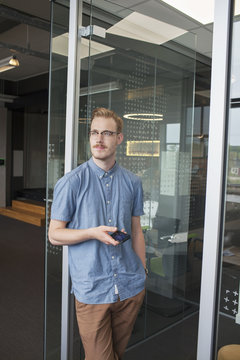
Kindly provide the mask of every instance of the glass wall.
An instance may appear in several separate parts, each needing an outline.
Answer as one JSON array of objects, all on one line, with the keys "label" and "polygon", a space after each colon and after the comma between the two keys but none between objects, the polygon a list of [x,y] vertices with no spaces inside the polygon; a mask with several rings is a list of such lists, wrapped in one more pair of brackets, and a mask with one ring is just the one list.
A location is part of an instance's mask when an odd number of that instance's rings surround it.
[{"label": "glass wall", "polygon": [[[220,272],[221,274],[221,280],[219,299],[217,349],[222,348],[221,352],[226,352],[236,351],[235,358],[239,357],[240,351],[240,312],[239,302],[240,268],[240,243],[239,239],[240,231],[240,128],[239,124],[240,108],[240,55],[238,41],[240,30],[239,10],[240,2],[236,0],[234,15],[232,39],[232,55],[230,83],[230,99],[228,115],[228,137],[226,147],[226,154],[227,158],[225,171],[226,179],[224,214],[225,219],[221,246],[222,247]],[[236,347],[231,345],[235,343]],[[223,347],[229,345],[229,347]]]},{"label": "glass wall", "polygon": [[[78,126],[78,165],[90,158],[88,139],[89,122],[92,110],[99,105],[113,109],[124,119],[124,141],[119,148],[117,158],[118,163],[141,177],[144,191],[144,216],[140,219],[145,238],[147,254],[146,258],[149,274],[146,284],[146,296],[140,312],[124,359],[140,358],[144,352],[151,358],[157,357],[159,352],[167,359],[196,359],[196,354],[203,234],[209,110],[210,60],[205,56],[197,54],[197,35],[187,29],[197,24],[176,20],[175,15],[166,20],[166,8],[162,3],[152,7],[120,5],[118,1],[83,1],[82,23],[85,29],[79,33],[80,56],[78,60],[81,68]],[[67,81],[68,10],[62,2],[53,4],[51,88],[49,128],[48,187],[48,212],[49,216],[53,189],[56,182],[64,173],[65,124]],[[61,333],[61,308],[62,252],[61,247],[53,247],[48,242],[47,255],[46,322],[46,349],[47,359],[58,359],[60,355]],[[69,359],[84,359],[75,318],[73,299],[70,294]]]},{"label": "glass wall", "polygon": [[61,313],[62,281],[62,247],[52,246],[48,240],[47,234],[50,217],[54,186],[58,179],[64,175],[65,139],[66,107],[67,69],[67,59],[68,37],[62,35],[68,32],[69,7],[56,2],[52,2],[51,21],[51,48],[50,71],[49,102],[48,141],[47,186],[47,207],[46,246],[45,263],[46,261],[45,270],[45,359],[49,360],[60,359],[61,349]]},{"label": "glass wall", "polygon": [[[144,191],[144,207],[145,215],[140,218],[145,237],[149,274],[146,285],[147,291],[145,300],[137,320],[125,359],[131,359],[142,351],[151,351],[143,345],[137,348],[133,346],[151,336],[165,349],[165,357],[169,359],[177,353],[178,359],[186,359],[186,351],[193,360],[196,356],[197,332],[200,282],[205,190],[209,102],[196,99],[197,108],[194,114],[194,95],[196,76],[196,65],[200,68],[201,64],[196,62],[196,35],[162,21],[160,12],[153,17],[145,15],[145,11],[136,11],[120,5],[102,1],[84,2],[83,19],[83,26],[96,25],[102,27],[86,37],[81,37],[81,79],[80,98],[78,164],[82,163],[90,156],[87,137],[91,112],[96,106],[103,106],[114,110],[124,119],[124,142],[118,150],[117,161],[123,166],[141,177]],[[170,346],[166,349],[165,343],[166,339],[170,340],[175,333],[175,347]],[[174,29],[171,37],[165,34]],[[191,334],[191,347],[187,335]],[[156,347],[151,352],[158,351]]]}]

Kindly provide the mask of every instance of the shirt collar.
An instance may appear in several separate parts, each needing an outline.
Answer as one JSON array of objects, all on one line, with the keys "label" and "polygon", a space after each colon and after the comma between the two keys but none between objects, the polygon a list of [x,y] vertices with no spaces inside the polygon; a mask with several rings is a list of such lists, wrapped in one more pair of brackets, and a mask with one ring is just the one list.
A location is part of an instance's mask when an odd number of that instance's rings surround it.
[{"label": "shirt collar", "polygon": [[92,157],[88,160],[88,163],[90,167],[94,172],[95,174],[101,178],[107,173],[109,176],[114,174],[117,169],[118,169],[119,165],[115,162],[114,166],[109,170],[107,172],[102,169],[95,164]]}]

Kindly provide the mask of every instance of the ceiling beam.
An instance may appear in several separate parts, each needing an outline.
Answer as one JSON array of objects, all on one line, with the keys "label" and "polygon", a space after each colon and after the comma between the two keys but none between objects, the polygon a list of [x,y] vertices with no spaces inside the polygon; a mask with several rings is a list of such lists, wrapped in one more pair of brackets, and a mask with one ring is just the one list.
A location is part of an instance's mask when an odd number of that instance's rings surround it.
[{"label": "ceiling beam", "polygon": [[[2,18],[8,19],[18,23],[19,24],[24,24],[28,25],[50,32],[51,24],[50,26],[50,21],[26,13],[4,5],[0,4],[0,13]],[[56,35],[64,33],[68,31],[68,28],[62,25],[56,24],[54,24],[54,32]]]}]

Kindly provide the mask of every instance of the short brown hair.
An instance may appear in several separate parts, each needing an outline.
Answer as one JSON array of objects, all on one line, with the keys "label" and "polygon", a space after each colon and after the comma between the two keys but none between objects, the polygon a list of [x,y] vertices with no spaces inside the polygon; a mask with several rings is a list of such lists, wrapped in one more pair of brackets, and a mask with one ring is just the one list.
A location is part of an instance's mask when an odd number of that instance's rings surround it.
[{"label": "short brown hair", "polygon": [[94,109],[92,113],[91,122],[92,124],[93,119],[96,117],[113,118],[117,126],[117,131],[118,133],[122,133],[123,127],[123,122],[122,118],[121,118],[113,111],[109,109],[107,109],[103,107],[99,107],[95,109]]}]

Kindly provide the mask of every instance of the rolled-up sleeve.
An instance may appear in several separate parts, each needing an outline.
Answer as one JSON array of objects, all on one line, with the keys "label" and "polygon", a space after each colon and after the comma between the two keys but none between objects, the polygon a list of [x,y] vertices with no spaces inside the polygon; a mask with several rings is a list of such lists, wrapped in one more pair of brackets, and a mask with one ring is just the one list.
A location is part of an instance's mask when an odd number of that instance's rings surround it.
[{"label": "rolled-up sleeve", "polygon": [[138,178],[136,183],[134,187],[134,201],[132,213],[132,216],[140,216],[144,214],[143,207],[143,192],[142,183],[140,179],[141,178]]},{"label": "rolled-up sleeve", "polygon": [[54,190],[53,201],[51,211],[51,219],[63,221],[67,221],[67,222],[71,221],[73,215],[75,211],[76,203],[75,205],[75,200],[76,198],[73,184],[68,177],[65,176],[59,180],[56,184]]}]

